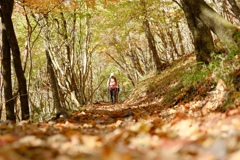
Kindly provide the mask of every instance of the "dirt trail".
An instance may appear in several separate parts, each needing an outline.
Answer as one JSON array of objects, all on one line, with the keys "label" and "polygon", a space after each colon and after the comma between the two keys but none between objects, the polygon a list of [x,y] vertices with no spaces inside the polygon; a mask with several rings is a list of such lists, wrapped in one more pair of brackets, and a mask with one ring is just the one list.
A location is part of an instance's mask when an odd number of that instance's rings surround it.
[{"label": "dirt trail", "polygon": [[0,159],[7,160],[46,159],[50,160],[55,159],[62,160],[74,159],[105,160],[116,160],[120,159],[129,160],[153,160],[157,159],[186,160],[190,160],[194,159],[199,160],[236,160],[240,158],[239,146],[240,136],[240,109],[231,110],[226,113],[210,113],[204,116],[201,113],[198,109],[191,109],[188,104],[180,105],[173,108],[163,109],[156,104],[142,105],[132,105],[120,103],[115,105],[105,104],[98,104],[87,106],[84,110],[73,113],[70,119],[66,120],[61,118],[56,121],[45,122],[33,124],[29,124],[23,122],[17,125],[13,125],[6,123],[1,123],[0,128]]}]

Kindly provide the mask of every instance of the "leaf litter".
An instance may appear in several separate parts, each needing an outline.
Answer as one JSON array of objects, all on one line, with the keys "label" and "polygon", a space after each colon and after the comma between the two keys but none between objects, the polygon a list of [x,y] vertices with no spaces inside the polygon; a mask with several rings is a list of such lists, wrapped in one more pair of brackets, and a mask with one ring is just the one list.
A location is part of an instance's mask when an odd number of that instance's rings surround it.
[{"label": "leaf litter", "polygon": [[[188,101],[183,96],[187,97],[191,89],[184,87],[179,90],[183,93],[174,100],[174,105],[166,106],[165,99],[161,96],[167,92],[167,86],[161,83],[165,82],[171,87],[177,86],[176,81],[173,81],[174,85],[165,80],[158,85],[165,86],[162,92],[153,89],[147,93],[143,93],[137,98],[139,101],[129,99],[123,103],[118,103],[113,105],[106,103],[102,103],[85,106],[85,109],[73,112],[69,119],[60,118],[54,121],[34,123],[22,122],[15,124],[9,123],[8,121],[0,123],[0,160],[41,160],[45,159],[50,160],[77,160],[81,159],[86,160],[151,160],[161,159],[178,160],[236,160],[240,159],[240,110],[237,105],[224,112],[219,112],[218,109],[224,102],[227,93],[226,88],[220,80],[214,90],[209,90],[199,85],[196,91],[202,94],[197,94]],[[160,97],[154,96],[159,93]]]},{"label": "leaf litter", "polygon": [[[201,114],[192,114],[199,111],[193,109],[189,115],[190,107],[181,105],[158,112],[147,112],[148,108],[134,106],[132,110],[129,105],[122,103],[114,105],[104,105],[104,107],[93,105],[89,106],[84,110],[80,112],[74,112],[70,119],[63,119],[53,122],[44,122],[33,124],[13,125],[11,124],[1,123],[0,130],[0,158],[8,160],[15,159],[72,159],[130,159],[181,159],[202,159],[213,160],[218,159],[235,160],[240,158],[239,146],[240,134],[240,109],[233,109],[225,113],[211,112],[204,116]],[[139,116],[142,114],[148,114],[148,116]],[[169,116],[163,116],[168,112]]]}]

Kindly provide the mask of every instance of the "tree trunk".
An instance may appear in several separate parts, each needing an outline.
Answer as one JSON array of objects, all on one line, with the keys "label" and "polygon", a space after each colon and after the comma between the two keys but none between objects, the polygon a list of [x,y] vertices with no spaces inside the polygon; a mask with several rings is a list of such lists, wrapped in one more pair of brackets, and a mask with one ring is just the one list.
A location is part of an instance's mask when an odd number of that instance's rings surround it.
[{"label": "tree trunk", "polygon": [[211,60],[211,56],[210,55],[213,51],[214,53],[214,48],[213,39],[210,30],[191,12],[189,7],[185,5],[182,6],[187,20],[188,25],[193,36],[195,49],[195,53],[197,62],[202,63],[208,64]]},{"label": "tree trunk", "polygon": [[[3,82],[4,88],[4,96],[6,103],[5,102],[6,110],[6,116],[7,120],[16,121],[16,117],[14,111],[14,102],[12,93],[12,89],[11,72],[11,57],[10,46],[7,37],[6,28],[4,27],[2,27],[2,56],[3,78],[4,84]],[[2,26],[5,26],[3,19],[2,20]]]},{"label": "tree trunk", "polygon": [[44,29],[45,35],[45,39],[44,43],[45,47],[45,51],[47,60],[47,71],[49,75],[50,79],[50,82],[52,90],[53,103],[54,107],[56,110],[56,118],[59,118],[61,115],[65,117],[63,118],[68,118],[69,116],[67,112],[66,108],[65,108],[61,105],[60,94],[58,86],[58,84],[55,71],[54,70],[52,59],[51,59],[49,51],[50,50],[47,44],[50,40],[49,39],[48,32],[49,34],[48,27],[48,18],[47,16],[43,17],[45,18],[47,24],[45,30]]},{"label": "tree trunk", "polygon": [[181,0],[183,5],[183,6],[188,7],[190,11],[194,14],[194,16],[198,18],[212,31],[220,38],[223,43],[224,43],[230,48],[234,46],[236,46],[236,41],[237,41],[238,44],[239,38],[237,40],[234,39],[236,34],[238,31],[237,27],[232,24],[228,21],[226,20],[222,17],[216,12],[203,0],[197,0],[199,1],[193,0]]},{"label": "tree trunk", "polygon": [[[81,98],[81,102],[80,100],[81,105],[82,105],[86,104],[87,100],[87,86],[86,88],[88,78],[89,78],[91,64],[91,60],[92,54],[89,47],[90,47],[91,39],[92,38],[91,31],[90,20],[90,16],[89,18],[88,16],[84,18],[85,26],[83,30],[85,31],[85,36],[82,40],[83,44],[82,45],[82,62],[81,79],[80,92]],[[88,10],[87,6],[86,5],[86,10]]]},{"label": "tree trunk", "polygon": [[164,34],[163,29],[159,29],[157,35],[161,38],[162,44],[160,45],[163,45],[164,50],[165,48],[164,55],[166,60],[170,59],[168,57],[168,50],[167,52],[168,48],[168,43],[167,42],[165,32]]},{"label": "tree trunk", "polygon": [[174,52],[177,56],[178,57],[180,57],[180,55],[177,49],[176,43],[175,43],[171,29],[170,29],[168,30],[167,31],[167,35],[168,35],[170,39],[170,43],[172,50],[171,48],[172,52],[171,50],[172,54],[171,52],[172,56],[172,60],[175,60]]},{"label": "tree trunk", "polygon": [[47,71],[50,77],[50,82],[52,90],[52,94],[53,98],[54,106],[56,109],[56,118],[59,118],[61,114],[62,116],[63,114],[64,118],[68,118],[69,116],[65,108],[61,106],[60,99],[58,90],[57,81],[53,67],[53,65],[50,57],[49,52],[50,51],[46,50],[47,63]]},{"label": "tree trunk", "polygon": [[[68,39],[68,35],[67,20],[65,18],[63,13],[61,11],[60,16],[61,14],[61,18],[63,25],[62,24],[63,30],[63,38],[65,42],[65,45],[67,57],[67,61],[66,64],[67,62],[66,68],[67,66],[66,72],[67,70],[67,76],[71,77],[70,78],[71,85],[69,86],[71,94],[75,94],[73,95],[76,96],[77,102],[78,105],[81,98],[77,85],[75,76],[75,72],[73,67],[75,67],[71,64],[73,64],[73,59],[73,55],[71,55],[71,49],[68,41],[69,37]],[[74,15],[74,21],[76,21],[76,17]],[[73,44],[72,46],[74,46]]]},{"label": "tree trunk", "polygon": [[231,10],[238,19],[239,21],[240,19],[240,9],[237,4],[235,0],[227,0],[229,3],[231,7]]},{"label": "tree trunk", "polygon": [[14,67],[16,72],[19,88],[20,100],[21,104],[22,120],[26,120],[30,118],[29,108],[28,101],[28,95],[26,81],[21,63],[20,52],[17,40],[14,29],[11,17],[13,9],[14,1],[15,0],[2,0],[2,18],[5,24],[6,29],[7,33],[8,42],[9,42],[12,52]]},{"label": "tree trunk", "polygon": [[130,51],[128,52],[128,56],[129,56],[133,64],[134,68],[135,70],[136,68],[137,73],[141,75],[139,76],[143,76],[144,75],[144,71],[141,66],[140,60],[136,51],[137,50],[134,50],[130,45]]},{"label": "tree trunk", "polygon": [[158,55],[157,49],[156,47],[154,38],[151,32],[151,31],[148,19],[147,18],[146,4],[145,0],[141,0],[141,5],[142,3],[144,15],[143,26],[146,36],[146,37],[148,41],[149,48],[153,56],[153,57],[156,67],[157,74],[160,74],[163,69],[163,65],[159,56]]},{"label": "tree trunk", "polygon": [[179,40],[180,45],[181,55],[180,53],[181,56],[185,54],[185,51],[183,43],[183,39],[180,28],[179,23],[176,23],[177,32]]}]

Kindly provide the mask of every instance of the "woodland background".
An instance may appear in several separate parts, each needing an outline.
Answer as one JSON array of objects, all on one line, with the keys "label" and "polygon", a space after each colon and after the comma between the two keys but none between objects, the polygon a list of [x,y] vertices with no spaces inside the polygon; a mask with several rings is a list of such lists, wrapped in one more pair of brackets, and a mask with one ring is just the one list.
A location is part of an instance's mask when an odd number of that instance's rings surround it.
[{"label": "woodland background", "polygon": [[[239,0],[103,0],[0,0],[1,26],[1,60],[0,102],[1,106],[0,137],[0,159],[7,160],[63,160],[85,159],[90,160],[132,160],[141,159],[154,160],[158,159],[185,160],[240,160],[240,56],[239,16],[240,18]],[[106,83],[111,72],[114,72],[120,84],[120,102],[115,104],[109,103]]]},{"label": "woodland background", "polygon": [[[190,31],[183,11],[179,2],[174,0],[143,0],[139,1],[129,0],[101,0],[97,1],[91,0],[17,0],[15,3],[12,18],[20,50],[23,69],[27,83],[30,115],[32,121],[43,121],[49,119],[55,112],[56,108],[51,86],[51,76],[48,66],[49,60],[54,71],[55,83],[58,89],[59,100],[59,104],[64,108],[71,111],[81,109],[84,105],[108,101],[108,95],[106,85],[107,80],[111,72],[114,72],[120,84],[121,90],[119,98],[123,102],[131,93],[139,81],[143,80],[145,76],[156,72],[156,65],[154,55],[150,52],[154,52],[149,45],[149,40],[146,36],[148,29],[153,37],[156,52],[162,64],[162,70],[168,65],[187,54],[194,52],[193,36]],[[235,25],[239,23],[239,18],[232,9],[232,0],[208,0],[207,3],[223,17]],[[16,115],[19,122],[21,120],[18,87],[14,69],[11,70],[12,76],[13,95]],[[4,99],[3,81],[1,78],[1,119],[6,119],[5,108],[5,104],[8,100]],[[211,33],[214,38],[215,46],[219,51],[226,49],[216,36]]]}]

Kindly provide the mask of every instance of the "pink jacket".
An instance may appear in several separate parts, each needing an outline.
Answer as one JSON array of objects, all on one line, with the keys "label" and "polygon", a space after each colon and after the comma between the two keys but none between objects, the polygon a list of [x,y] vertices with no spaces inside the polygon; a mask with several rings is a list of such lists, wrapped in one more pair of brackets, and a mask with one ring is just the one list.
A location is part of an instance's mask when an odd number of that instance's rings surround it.
[{"label": "pink jacket", "polygon": [[109,78],[107,83],[107,87],[110,88],[118,88],[118,83],[115,77],[113,76]]}]

